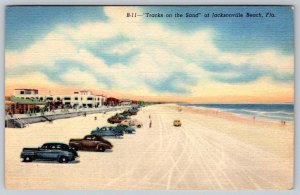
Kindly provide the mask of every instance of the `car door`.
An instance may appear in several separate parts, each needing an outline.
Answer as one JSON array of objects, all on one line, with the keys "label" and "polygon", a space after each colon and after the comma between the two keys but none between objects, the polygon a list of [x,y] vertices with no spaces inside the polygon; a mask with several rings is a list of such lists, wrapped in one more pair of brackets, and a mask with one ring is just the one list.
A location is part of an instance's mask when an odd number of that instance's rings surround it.
[{"label": "car door", "polygon": [[38,149],[37,153],[36,158],[40,160],[47,160],[48,156],[48,150],[50,150],[49,146],[47,145],[43,145],[42,147]]},{"label": "car door", "polygon": [[56,160],[58,157],[62,152],[62,150],[61,145],[59,145],[53,144],[50,151],[49,150],[48,155],[49,159],[54,160]]},{"label": "car door", "polygon": [[37,158],[41,160],[49,160],[56,159],[56,155],[55,152],[52,151],[55,149],[55,145],[47,145],[40,149],[39,150],[37,154]]},{"label": "car door", "polygon": [[86,138],[82,140],[82,145],[83,149],[88,150],[94,149],[96,146],[96,137],[94,136],[86,136],[88,137],[84,137]]}]

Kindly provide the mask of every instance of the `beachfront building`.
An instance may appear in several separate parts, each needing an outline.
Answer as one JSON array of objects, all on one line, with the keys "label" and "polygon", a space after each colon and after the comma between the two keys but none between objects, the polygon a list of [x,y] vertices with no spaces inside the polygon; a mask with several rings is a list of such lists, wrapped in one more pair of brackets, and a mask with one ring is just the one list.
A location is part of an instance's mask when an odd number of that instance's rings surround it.
[{"label": "beachfront building", "polygon": [[8,114],[22,114],[38,112],[46,106],[47,102],[34,99],[24,99],[17,97],[13,96],[11,97],[5,97],[5,113]]},{"label": "beachfront building", "polygon": [[111,106],[115,106],[119,105],[119,99],[112,97],[108,97],[106,100],[106,105]]},{"label": "beachfront building", "polygon": [[119,104],[123,106],[130,105],[131,105],[132,101],[129,99],[120,99],[119,102]]},{"label": "beachfront building", "polygon": [[37,89],[15,89],[14,92],[14,96],[23,99],[29,99],[33,100],[46,101],[51,109],[63,107],[78,108],[90,108],[103,106],[105,101],[106,101],[106,97],[103,95],[94,95],[91,91],[87,90],[77,91],[72,94],[57,94],[57,95],[49,93],[50,94],[39,94]]}]

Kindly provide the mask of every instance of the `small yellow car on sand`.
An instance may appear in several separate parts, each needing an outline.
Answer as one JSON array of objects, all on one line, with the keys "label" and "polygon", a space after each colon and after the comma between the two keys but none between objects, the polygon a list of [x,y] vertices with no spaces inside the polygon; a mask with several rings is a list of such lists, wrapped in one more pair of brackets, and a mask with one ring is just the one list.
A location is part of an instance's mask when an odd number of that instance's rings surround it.
[{"label": "small yellow car on sand", "polygon": [[173,125],[177,127],[180,127],[182,125],[180,120],[176,119],[178,120],[174,120]]}]

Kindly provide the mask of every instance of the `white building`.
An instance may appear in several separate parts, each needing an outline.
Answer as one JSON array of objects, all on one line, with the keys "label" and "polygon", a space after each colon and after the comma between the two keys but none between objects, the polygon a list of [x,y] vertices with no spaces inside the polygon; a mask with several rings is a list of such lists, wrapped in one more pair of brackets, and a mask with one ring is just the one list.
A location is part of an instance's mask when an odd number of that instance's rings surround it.
[{"label": "white building", "polygon": [[74,92],[74,94],[58,95],[50,94],[39,94],[37,89],[15,89],[14,92],[14,96],[26,99],[37,99],[50,102],[57,102],[61,101],[63,103],[62,104],[71,106],[75,108],[84,107],[96,107],[103,106],[106,100],[106,96],[102,95],[95,95],[90,91],[86,90]]}]

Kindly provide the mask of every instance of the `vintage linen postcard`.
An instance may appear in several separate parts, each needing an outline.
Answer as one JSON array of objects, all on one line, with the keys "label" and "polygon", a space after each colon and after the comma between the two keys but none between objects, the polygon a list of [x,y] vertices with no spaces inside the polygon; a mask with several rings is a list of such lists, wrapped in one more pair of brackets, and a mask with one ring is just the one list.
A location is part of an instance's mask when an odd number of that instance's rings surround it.
[{"label": "vintage linen postcard", "polygon": [[8,189],[200,189],[241,189],[293,189],[294,157],[294,14],[293,6],[7,6],[6,10],[5,77],[5,184]]}]

